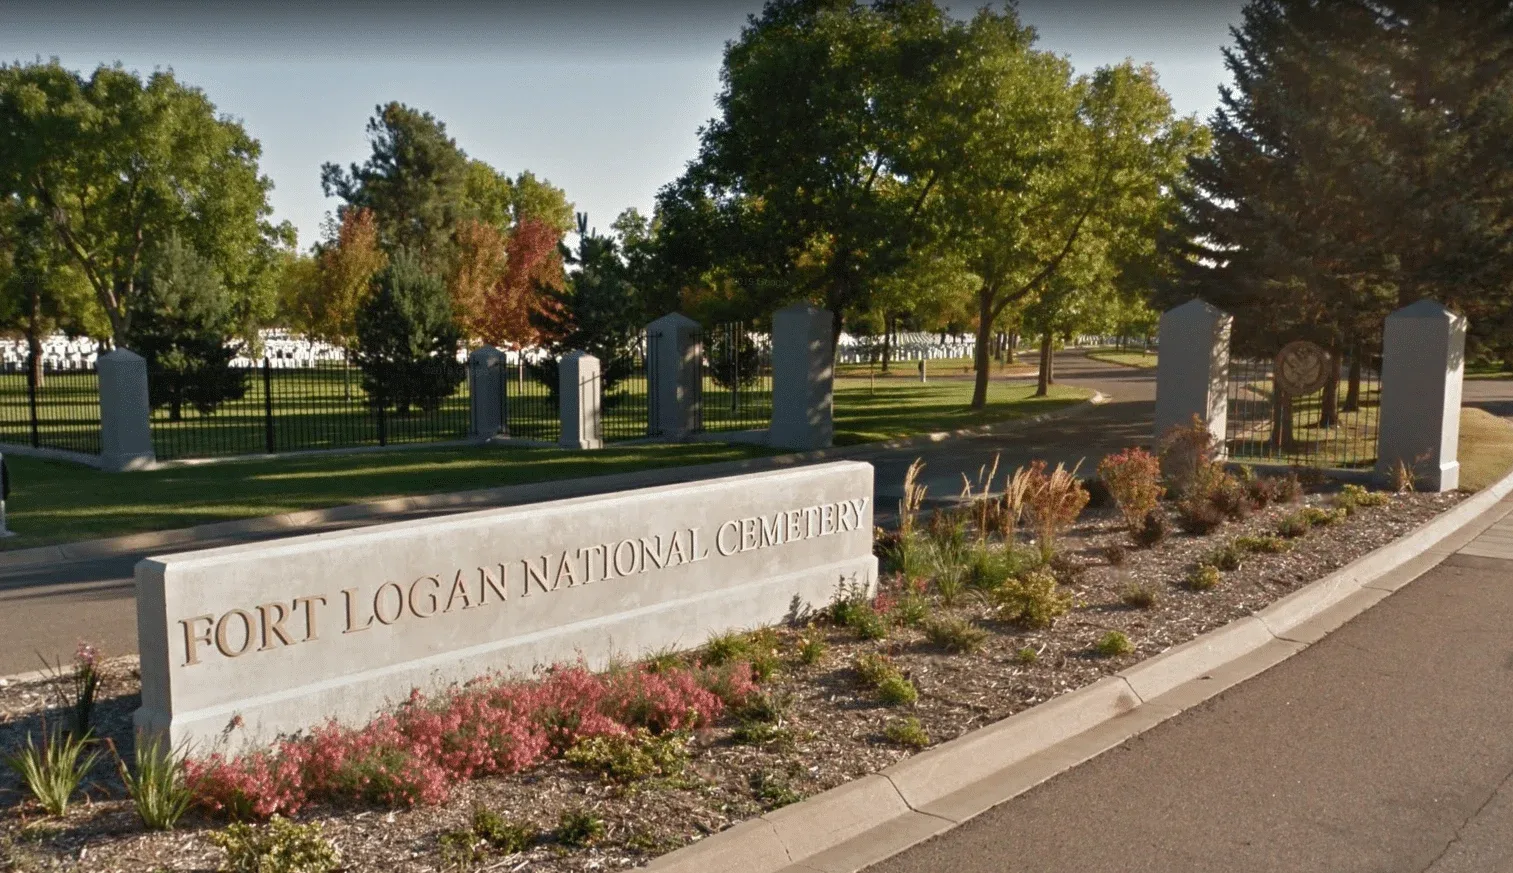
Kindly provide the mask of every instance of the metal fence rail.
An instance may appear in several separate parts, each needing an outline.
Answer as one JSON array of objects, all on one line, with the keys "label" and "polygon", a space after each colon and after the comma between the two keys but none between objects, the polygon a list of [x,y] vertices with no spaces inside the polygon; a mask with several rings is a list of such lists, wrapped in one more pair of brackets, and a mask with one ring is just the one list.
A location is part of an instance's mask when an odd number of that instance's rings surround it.
[{"label": "metal fence rail", "polygon": [[602,383],[601,418],[602,435],[605,442],[645,438],[652,435],[649,412],[649,387],[656,379],[650,369],[656,361],[655,345],[661,338],[641,332],[631,345],[623,359],[616,362],[601,362]]},{"label": "metal fence rail", "polygon": [[559,439],[561,427],[559,404],[556,387],[551,381],[557,378],[556,366],[541,366],[545,361],[532,361],[518,353],[513,353],[513,359],[508,361],[505,382],[506,410],[506,424],[509,436],[513,438],[556,443]]},{"label": "metal fence rail", "polygon": [[770,426],[772,414],[772,377],[770,336],[752,331],[752,326],[742,321],[711,325],[702,334],[702,373],[698,383],[701,394],[703,430],[707,432],[761,429]]},{"label": "metal fence rail", "polygon": [[93,365],[76,368],[65,368],[43,363],[38,384],[33,384],[29,361],[0,368],[0,442],[99,455],[101,449],[98,374]]},{"label": "metal fence rail", "polygon": [[1328,385],[1307,395],[1285,397],[1277,392],[1273,361],[1261,359],[1231,360],[1227,393],[1226,448],[1230,459],[1278,462],[1329,468],[1357,468],[1373,466],[1377,456],[1381,384],[1379,354],[1364,354],[1359,361],[1344,360]]}]

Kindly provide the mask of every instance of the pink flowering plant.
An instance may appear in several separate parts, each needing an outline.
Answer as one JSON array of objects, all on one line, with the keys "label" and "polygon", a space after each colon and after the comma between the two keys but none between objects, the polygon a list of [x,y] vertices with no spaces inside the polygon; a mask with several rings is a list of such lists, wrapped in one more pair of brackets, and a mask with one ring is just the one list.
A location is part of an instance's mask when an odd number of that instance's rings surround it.
[{"label": "pink flowering plant", "polygon": [[758,691],[750,663],[733,662],[717,666],[679,667],[654,671],[642,665],[597,675],[581,665],[558,666],[536,681],[482,678],[445,695],[429,698],[416,691],[398,708],[356,728],[329,722],[298,737],[284,740],[271,749],[232,758],[219,754],[186,762],[186,779],[202,809],[226,818],[241,820],[293,815],[309,803],[395,807],[443,804],[451,785],[460,780],[517,773],[564,753],[585,738],[632,735],[639,729],[654,735],[710,726],[729,708],[739,707]]}]

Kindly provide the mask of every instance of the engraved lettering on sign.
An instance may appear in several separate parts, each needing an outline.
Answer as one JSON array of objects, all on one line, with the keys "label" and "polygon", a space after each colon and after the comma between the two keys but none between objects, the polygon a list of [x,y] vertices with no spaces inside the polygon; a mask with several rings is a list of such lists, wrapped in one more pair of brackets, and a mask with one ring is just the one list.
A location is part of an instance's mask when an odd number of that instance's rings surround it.
[{"label": "engraved lettering on sign", "polygon": [[[524,597],[645,576],[718,557],[727,558],[763,549],[796,547],[808,540],[857,531],[863,527],[869,498],[862,497],[776,510],[656,533],[539,554],[529,551],[483,566],[448,567],[401,582],[372,580],[339,589],[344,625],[340,636],[393,626],[391,633],[403,633],[407,623],[504,607],[509,600],[511,567],[519,567],[518,592]],[[322,640],[320,611],[334,600],[326,593],[308,593],[286,600],[245,604],[179,620],[184,642],[182,666],[199,665],[207,656],[240,657],[251,652],[268,652]]]}]

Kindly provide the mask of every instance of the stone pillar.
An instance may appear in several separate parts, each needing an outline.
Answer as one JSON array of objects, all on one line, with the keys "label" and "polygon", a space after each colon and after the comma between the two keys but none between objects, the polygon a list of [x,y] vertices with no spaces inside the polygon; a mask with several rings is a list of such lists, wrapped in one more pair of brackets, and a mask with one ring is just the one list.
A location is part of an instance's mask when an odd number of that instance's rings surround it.
[{"label": "stone pillar", "polygon": [[773,318],[772,355],[773,390],[773,410],[768,443],[776,447],[796,449],[814,449],[831,447],[833,439],[833,382],[834,378],[832,341],[833,313],[805,304],[797,304],[778,311]]},{"label": "stone pillar", "polygon": [[1207,423],[1222,455],[1226,436],[1229,347],[1232,316],[1201,300],[1195,299],[1162,313],[1159,328],[1159,356],[1157,364],[1157,390],[1154,419],[1157,442],[1173,427],[1189,425],[1194,414]]},{"label": "stone pillar", "polygon": [[112,471],[141,469],[151,466],[155,460],[150,427],[150,404],[145,360],[139,355],[126,349],[117,349],[97,357],[101,421],[101,468]]},{"label": "stone pillar", "polygon": [[506,412],[506,374],[504,353],[495,347],[486,345],[472,352],[468,358],[471,414],[469,435],[474,439],[485,440],[498,436],[509,436]]},{"label": "stone pillar", "polygon": [[701,356],[700,323],[678,313],[671,313],[647,325],[648,413],[651,433],[669,439],[680,439],[700,430],[702,426]]},{"label": "stone pillar", "polygon": [[1401,461],[1416,471],[1419,489],[1440,492],[1458,488],[1459,468],[1457,454],[1467,320],[1434,301],[1426,299],[1397,310],[1387,317],[1384,331],[1377,469],[1380,476],[1390,476]]},{"label": "stone pillar", "polygon": [[559,361],[559,398],[561,422],[559,445],[566,448],[587,449],[598,449],[603,447],[601,431],[602,380],[599,360],[594,356],[581,351],[572,351]]}]

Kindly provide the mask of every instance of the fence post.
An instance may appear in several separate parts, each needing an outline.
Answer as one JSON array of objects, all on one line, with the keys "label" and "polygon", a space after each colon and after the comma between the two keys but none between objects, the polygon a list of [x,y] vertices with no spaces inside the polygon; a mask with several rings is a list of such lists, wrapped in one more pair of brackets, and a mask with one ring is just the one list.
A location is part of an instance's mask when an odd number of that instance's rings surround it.
[{"label": "fence post", "polygon": [[1378,432],[1377,474],[1390,477],[1401,462],[1414,470],[1419,490],[1442,492],[1458,488],[1459,468],[1457,450],[1467,321],[1438,303],[1427,298],[1391,313],[1385,323]]},{"label": "fence post", "polygon": [[150,427],[150,403],[145,359],[127,349],[117,349],[97,357],[97,365],[101,418],[101,467],[113,471],[140,469],[151,465],[155,460]]},{"label": "fence post", "polygon": [[1219,457],[1225,456],[1229,351],[1232,316],[1201,300],[1195,299],[1162,313],[1158,334],[1157,391],[1155,403],[1155,439],[1159,442],[1172,427],[1189,425],[1194,415],[1205,421],[1219,448]]},{"label": "fence post", "polygon": [[271,361],[265,356],[262,369],[262,376],[264,395],[265,429],[266,452],[272,455],[276,451],[273,411],[273,403],[271,397]]},{"label": "fence post", "polygon": [[468,363],[471,382],[470,397],[471,415],[469,437],[483,442],[500,435],[507,435],[504,403],[505,391],[505,354],[496,347],[486,345],[469,354]]},{"label": "fence post", "polygon": [[773,317],[772,353],[773,405],[769,444],[776,447],[799,449],[828,448],[833,442],[833,382],[834,374],[832,339],[833,313],[807,304],[797,304],[778,311]]},{"label": "fence post", "polygon": [[702,410],[700,385],[702,352],[699,323],[679,313],[671,313],[648,324],[646,328],[648,343],[648,412],[649,428],[653,434],[671,439],[681,439],[700,430],[702,423]]},{"label": "fence post", "polygon": [[559,445],[566,448],[587,449],[602,449],[601,423],[602,387],[600,361],[594,356],[581,351],[571,351],[559,361],[559,407],[561,422]]}]

